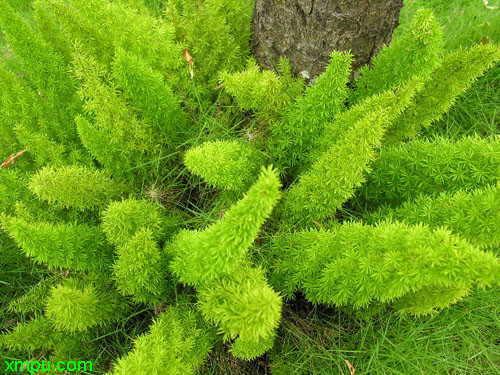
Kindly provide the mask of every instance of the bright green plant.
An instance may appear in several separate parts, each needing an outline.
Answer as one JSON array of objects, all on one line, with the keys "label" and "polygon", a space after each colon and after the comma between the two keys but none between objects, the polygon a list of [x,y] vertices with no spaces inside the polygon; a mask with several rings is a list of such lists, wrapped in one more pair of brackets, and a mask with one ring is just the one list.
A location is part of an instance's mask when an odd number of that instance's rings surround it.
[{"label": "bright green plant", "polygon": [[[481,251],[466,241],[459,238],[443,227],[433,230],[422,224],[413,226],[396,222],[382,222],[374,227],[352,222],[327,231],[312,230],[278,235],[272,242],[272,251],[276,254],[275,267],[276,284],[289,295],[298,290],[302,290],[310,301],[342,306],[348,304],[363,308],[376,301],[393,303],[398,310],[418,314],[427,314],[435,309],[448,306],[470,292],[474,284],[483,287],[499,284],[500,261],[494,254]],[[469,267],[463,268],[466,263]]]},{"label": "bright green plant", "polygon": [[127,242],[123,245],[118,247],[116,252],[117,258],[113,266],[113,271],[116,281],[118,290],[125,295],[132,295],[134,300],[141,302],[158,302],[159,297],[166,294],[166,262],[157,243],[152,238],[152,230],[144,229],[139,231]]},{"label": "bright green plant", "polygon": [[[322,221],[334,215],[340,205],[353,195],[356,187],[360,186],[364,181],[364,173],[369,171],[369,164],[375,157],[375,149],[379,146],[384,133],[394,117],[394,113],[400,113],[410,103],[415,92],[418,87],[418,81],[414,80],[403,89],[395,93],[391,91],[380,95],[385,101],[385,106],[375,107],[374,111],[366,111],[359,119],[354,116],[344,116],[355,121],[338,142],[332,143],[329,149],[318,158],[308,171],[300,175],[298,182],[291,186],[284,199],[283,214],[286,219],[305,224],[310,224],[313,220]],[[346,113],[358,109],[355,107]]]},{"label": "bright green plant", "polygon": [[68,223],[60,223],[56,224],[45,222],[37,222],[31,223],[19,217],[2,217],[2,226],[15,241],[23,252],[38,262],[42,262],[54,267],[69,268],[77,270],[102,270],[111,266],[112,248],[106,241],[104,234],[99,228],[90,226],[86,224]]},{"label": "bright green plant", "polygon": [[356,89],[352,92],[350,100],[353,104],[372,95],[395,86],[400,86],[410,79],[414,75],[428,77],[440,62],[440,55],[443,51],[443,32],[433,13],[430,9],[419,9],[412,20],[412,24],[401,37],[392,42],[390,46],[385,46],[382,50],[372,61],[371,66],[365,66],[360,71],[360,76],[356,81]]},{"label": "bright green plant", "polygon": [[240,73],[222,73],[221,77],[225,90],[235,98],[239,107],[243,110],[252,110],[255,114],[257,118],[267,121],[275,119],[296,96],[302,92],[303,88],[303,82],[291,76],[289,62],[286,58],[279,61],[280,76],[269,70],[261,71],[255,59],[251,58],[248,61],[246,70]]},{"label": "bright green plant", "polygon": [[159,239],[168,224],[168,218],[163,215],[162,207],[149,201],[130,198],[119,201],[111,202],[102,213],[102,228],[106,235],[108,242],[116,246],[120,246],[125,244],[138,232],[144,228],[150,229],[155,239]]},{"label": "bright green plant", "polygon": [[390,130],[386,136],[386,144],[393,144],[416,135],[421,128],[427,127],[440,118],[454,103],[457,97],[468,89],[476,79],[495,64],[500,57],[500,51],[497,45],[491,44],[480,44],[467,49],[460,49],[445,55],[437,68],[432,71],[431,76],[415,99],[413,103]]},{"label": "bright green plant", "polygon": [[61,284],[53,288],[47,301],[46,312],[46,316],[52,324],[57,330],[66,331],[71,333],[84,332],[93,327],[106,324],[110,321],[119,319],[127,308],[127,301],[122,299],[113,288],[109,288],[108,279],[99,278],[97,273],[88,278],[68,278]]},{"label": "bright green plant", "polygon": [[192,148],[185,154],[184,162],[187,168],[193,173],[202,177],[204,181],[217,188],[225,190],[231,190],[239,192],[243,192],[256,177],[264,161],[263,155],[256,149],[243,142],[235,141],[216,141],[206,143],[198,147]]},{"label": "bright green plant", "polygon": [[[445,113],[464,90],[500,58],[500,47],[491,43],[442,54],[442,30],[430,10],[418,11],[410,28],[375,58],[372,67],[364,67],[357,82],[350,86],[352,54],[333,51],[327,69],[309,87],[292,75],[289,61],[281,58],[276,72],[261,70],[248,55],[252,1],[167,1],[164,14],[151,13],[141,0],[37,0],[32,21],[27,21],[4,0],[0,0],[0,27],[13,51],[13,62],[0,65],[0,128],[1,158],[24,151],[14,163],[0,169],[1,239],[10,253],[18,251],[45,267],[49,276],[10,304],[10,310],[24,317],[22,322],[0,337],[1,346],[10,350],[43,350],[50,360],[101,358],[109,341],[121,348],[120,359],[105,357],[99,369],[110,374],[194,374],[215,346],[227,345],[232,355],[244,360],[256,359],[274,346],[285,300],[300,290],[308,301],[355,310],[382,306],[405,314],[424,315],[447,307],[478,288],[499,286],[500,258],[486,248],[498,245],[498,138],[422,141],[410,139]],[[250,135],[258,128],[258,142]]]},{"label": "bright green plant", "polygon": [[[230,0],[222,2],[218,0],[208,0],[201,2],[193,2],[181,0],[172,0],[167,3],[165,14],[168,21],[174,28],[177,39],[187,48],[190,55],[194,58],[193,81],[197,83],[200,93],[205,96],[208,90],[211,90],[218,85],[218,72],[239,70],[243,67],[248,56],[248,51],[253,4],[252,0]],[[185,73],[189,72],[186,64]]]},{"label": "bright green plant", "polygon": [[280,184],[276,171],[269,168],[262,170],[258,180],[243,198],[229,209],[223,218],[211,226],[201,231],[183,231],[177,236],[169,250],[174,256],[171,266],[174,273],[179,276],[181,281],[193,285],[203,285],[221,276],[233,273],[240,265],[245,258],[249,248],[255,239],[263,223],[270,215],[280,196],[279,188]]},{"label": "bright green plant", "polygon": [[[174,144],[181,140],[179,136],[184,134],[188,125],[186,116],[180,105],[179,97],[175,95],[170,86],[163,78],[159,72],[153,70],[143,59],[127,53],[122,49],[118,49],[113,64],[113,75],[116,79],[120,88],[122,88],[132,102],[153,125],[157,134],[161,135],[163,142],[167,144]],[[149,95],[154,92],[154,96]]]},{"label": "bright green plant", "polygon": [[200,316],[184,307],[171,307],[153,322],[149,333],[136,339],[134,349],[126,356],[118,360],[114,370],[109,374],[116,375],[141,374],[152,373],[164,375],[185,374],[194,374],[196,369],[202,362],[210,349],[215,337],[215,332],[207,328]]},{"label": "bright green plant", "polygon": [[372,172],[367,177],[367,183],[360,189],[358,197],[368,204],[379,204],[384,203],[395,205],[414,198],[421,193],[434,196],[443,191],[454,192],[460,189],[470,192],[477,188],[500,182],[500,145],[498,137],[483,139],[476,137],[465,137],[457,142],[444,138],[437,138],[433,140],[416,140],[412,142],[382,149],[378,157],[372,164]]},{"label": "bright green plant", "polygon": [[303,96],[298,97],[293,105],[288,107],[281,120],[270,123],[270,131],[271,135],[269,145],[270,150],[281,169],[291,168],[299,169],[310,164],[309,155],[312,151],[316,141],[321,135],[326,125],[333,120],[336,115],[342,111],[348,91],[346,85],[351,69],[352,55],[349,53],[333,52],[330,59],[330,63],[324,72],[316,80],[315,84],[308,87]]},{"label": "bright green plant", "polygon": [[102,170],[92,169],[80,166],[67,166],[56,169],[49,167],[43,168],[31,177],[29,188],[39,199],[46,200],[48,203],[58,205],[65,208],[71,207],[80,210],[103,207],[111,200],[115,199],[126,192],[126,187],[109,178]]},{"label": "bright green plant", "polygon": [[477,247],[491,247],[500,245],[500,234],[497,230],[500,219],[500,184],[479,189],[475,189],[471,193],[461,190],[454,193],[442,192],[436,197],[423,195],[394,208],[384,207],[372,213],[369,213],[363,218],[365,222],[374,222],[388,218],[414,224],[421,222],[425,223],[434,228],[441,226],[445,226],[450,229],[456,234],[468,240]]}]

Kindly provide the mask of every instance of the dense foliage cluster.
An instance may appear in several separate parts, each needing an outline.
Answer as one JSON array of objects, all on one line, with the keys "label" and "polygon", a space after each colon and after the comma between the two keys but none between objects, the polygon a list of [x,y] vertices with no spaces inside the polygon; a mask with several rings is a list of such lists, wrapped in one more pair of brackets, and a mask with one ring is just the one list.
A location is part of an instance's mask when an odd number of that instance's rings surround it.
[{"label": "dense foliage cluster", "polygon": [[[449,306],[475,289],[500,286],[500,258],[492,249],[500,244],[500,140],[469,137],[457,142],[441,138],[430,141],[413,140],[420,130],[438,120],[473,82],[500,59],[500,47],[489,42],[447,54],[443,49],[443,32],[430,9],[418,11],[410,28],[394,43],[384,48],[354,83],[350,83],[352,54],[333,50],[327,70],[310,85],[295,77],[285,57],[278,62],[276,71],[261,71],[248,52],[253,1],[168,1],[164,14],[155,15],[139,0],[36,0],[33,20],[24,19],[4,0],[0,0],[0,27],[12,53],[0,65],[0,158],[28,150],[0,169],[1,240],[48,269],[51,275],[10,304],[10,309],[29,318],[0,337],[0,344],[8,349],[45,350],[51,360],[93,357],[92,342],[113,333],[114,326],[141,309],[157,313],[148,332],[136,338],[128,356],[117,359],[108,374],[193,374],[217,342],[229,342],[233,356],[248,360],[261,356],[273,346],[285,298],[290,299],[300,290],[310,302],[362,310],[378,305],[408,314],[425,315]],[[353,212],[348,216],[342,209],[348,205]]]}]

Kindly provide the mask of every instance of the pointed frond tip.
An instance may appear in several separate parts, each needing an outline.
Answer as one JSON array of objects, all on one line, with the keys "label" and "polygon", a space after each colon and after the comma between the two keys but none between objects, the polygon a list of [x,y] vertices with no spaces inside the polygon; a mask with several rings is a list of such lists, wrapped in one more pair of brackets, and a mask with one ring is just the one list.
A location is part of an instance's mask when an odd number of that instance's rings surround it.
[{"label": "pointed frond tip", "polygon": [[201,231],[183,231],[176,237],[170,247],[169,251],[176,256],[170,266],[172,270],[184,283],[201,286],[222,276],[231,273],[240,265],[258,234],[262,225],[270,215],[281,195],[280,189],[281,185],[278,175],[278,171],[271,166],[262,168],[258,179],[241,199],[228,210],[223,218],[209,227]]}]

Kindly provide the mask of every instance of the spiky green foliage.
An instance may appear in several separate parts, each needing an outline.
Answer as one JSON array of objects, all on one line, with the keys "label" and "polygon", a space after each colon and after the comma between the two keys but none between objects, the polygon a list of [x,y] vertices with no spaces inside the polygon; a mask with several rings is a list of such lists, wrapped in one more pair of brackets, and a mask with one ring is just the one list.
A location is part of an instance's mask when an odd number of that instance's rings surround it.
[{"label": "spiky green foliage", "polygon": [[350,96],[350,103],[354,104],[366,98],[395,86],[400,87],[415,75],[427,78],[435,68],[439,65],[441,56],[443,52],[443,31],[432,11],[428,9],[419,9],[415,14],[410,27],[398,38],[392,42],[389,46],[385,46],[371,62],[371,66],[366,65],[360,69],[360,77],[356,80],[355,87]]},{"label": "spiky green foliage", "polygon": [[436,197],[422,195],[395,208],[384,207],[363,217],[364,221],[370,223],[389,218],[393,220],[404,221],[411,224],[424,223],[433,228],[444,226],[461,237],[468,240],[471,244],[480,247],[500,246],[500,184],[468,192],[461,190],[455,193],[443,192]]},{"label": "spiky green foliage", "polygon": [[51,45],[44,41],[19,14],[6,3],[6,1],[0,1],[0,28],[7,36],[8,42],[20,56],[24,69],[29,72],[31,79],[39,91],[40,89],[40,94],[49,98],[52,104],[56,106],[57,112],[64,124],[57,124],[60,131],[59,136],[69,132],[69,136],[75,136],[74,128],[60,126],[68,124],[73,113],[74,109],[78,107],[78,102],[75,93],[75,85],[69,74],[67,67],[62,57],[52,49]]},{"label": "spiky green foliage", "polygon": [[274,336],[272,335],[265,339],[261,339],[257,342],[250,340],[245,340],[239,337],[234,341],[232,345],[231,352],[236,357],[246,360],[251,360],[256,358],[260,356],[272,348],[274,343]]},{"label": "spiky green foliage", "polygon": [[[111,59],[113,48],[112,40],[113,36],[109,34],[109,28],[93,27],[93,20],[89,19],[89,15],[82,11],[79,11],[74,1],[70,4],[62,1],[45,1],[37,3],[37,7],[43,9],[46,14],[60,25],[58,28],[59,32],[65,34],[64,40],[70,44],[76,41],[83,43],[87,51],[94,54],[98,58],[100,62],[109,64]],[[69,53],[72,54],[72,48],[70,47]],[[96,4],[96,1],[88,4]],[[97,7],[94,7],[94,11],[97,11]]]},{"label": "spiky green foliage", "polygon": [[29,188],[30,179],[34,175],[24,171],[20,168],[0,169],[0,211],[7,215],[15,216],[31,222],[44,221],[42,222],[62,223],[87,221],[88,224],[94,225],[95,220],[91,211],[85,212],[60,207],[41,200],[36,197]]},{"label": "spiky green foliage", "polygon": [[14,312],[28,314],[32,313],[38,315],[43,313],[45,306],[45,302],[50,294],[50,290],[60,278],[58,276],[42,280],[29,289],[25,294],[18,298],[13,300],[9,304],[8,309]]},{"label": "spiky green foliage", "polygon": [[113,288],[111,288],[107,279],[98,274],[94,274],[87,277],[66,279],[62,284],[52,288],[50,295],[46,302],[46,315],[52,325],[59,330],[66,331],[71,333],[84,332],[93,327],[101,326],[120,319],[126,311],[128,307],[128,302],[119,296]]},{"label": "spiky green foliage", "polygon": [[318,76],[314,85],[308,86],[303,96],[298,98],[292,106],[288,108],[281,121],[271,122],[270,127],[271,134],[270,143],[270,149],[280,168],[285,169],[291,167],[298,169],[310,165],[308,155],[313,149],[315,142],[322,132],[327,123],[332,121],[337,114],[343,110],[348,91],[346,85],[351,70],[352,54],[345,52],[333,52],[325,72]]},{"label": "spiky green foliage", "polygon": [[118,49],[113,64],[113,75],[117,80],[119,87],[123,89],[132,102],[142,113],[154,125],[156,133],[162,135],[163,141],[169,144],[173,144],[177,143],[181,140],[180,135],[184,134],[188,125],[186,115],[180,106],[180,101],[178,96],[173,93],[172,89],[159,72],[153,70],[145,61],[142,57],[137,57],[128,53],[122,49]]},{"label": "spiky green foliage", "polygon": [[410,103],[418,85],[413,82],[401,90],[387,94],[379,94],[386,98],[384,107],[378,106],[372,111],[366,113],[345,133],[344,137],[318,158],[309,170],[300,176],[298,182],[290,187],[285,197],[282,210],[285,220],[303,225],[311,224],[313,220],[322,221],[329,217],[333,217],[337,209],[349,198],[354,194],[356,187],[360,186],[365,179],[364,173],[371,171],[368,164],[376,158],[375,148],[380,146],[381,140],[395,113],[401,112]]},{"label": "spiky green foliage", "polygon": [[59,54],[68,66],[71,62],[71,56],[72,48],[71,41],[65,36],[64,31],[60,28],[57,20],[51,12],[49,3],[44,1],[35,1],[33,4],[33,17],[37,26],[36,30],[47,43],[53,48],[55,52]]},{"label": "spiky green foliage", "polygon": [[219,141],[207,142],[197,147],[192,148],[186,152],[184,162],[187,168],[193,173],[201,177],[209,184],[217,188],[241,192],[248,188],[253,181],[257,178],[258,173],[264,162],[264,156],[259,151],[243,141],[230,140],[232,141]]},{"label": "spiky green foliage", "polygon": [[0,66],[0,81],[2,89],[0,89],[0,144],[2,148],[2,157],[6,157],[20,150],[20,146],[14,131],[15,122],[21,121],[18,110],[12,110],[16,107],[14,103],[17,101],[20,95],[13,97],[11,95],[18,87],[14,74],[5,69],[3,66]]},{"label": "spiky green foliage", "polygon": [[[342,112],[335,117],[335,121],[327,123],[322,134],[315,142],[314,149],[311,154],[311,159],[316,160],[336,143],[344,139],[347,131],[353,128],[357,122],[365,118],[367,114],[385,111],[387,117],[386,121],[389,126],[400,116],[402,112],[410,103],[404,100],[399,104],[394,103],[395,94],[398,90],[397,88],[392,90],[388,90],[365,99],[359,103]],[[422,83],[422,78],[415,76],[405,85],[404,92],[409,91],[409,95],[415,95],[417,91],[421,89]],[[411,94],[411,89],[416,91]],[[387,107],[393,107],[390,111]]]},{"label": "spiky green foliage", "polygon": [[[236,339],[238,355],[246,359],[251,359],[262,354],[269,348],[269,342],[272,338],[280,318],[282,301],[279,295],[268,285],[262,269],[244,266],[229,276],[223,277],[218,285],[201,289],[200,294],[200,309],[204,316],[218,325],[223,333],[225,339]],[[247,353],[243,348],[247,345],[249,350],[251,345],[255,346],[254,350]],[[258,352],[259,347],[264,350]]]},{"label": "spiky green foliage", "polygon": [[[29,151],[20,162],[30,168],[47,164],[59,165],[68,163],[71,153],[70,149],[76,148],[73,142],[68,140],[68,131],[75,133],[69,125],[62,127],[57,117],[57,113],[51,101],[40,95],[41,91],[31,88],[28,80],[23,73],[16,74],[0,66],[0,91],[1,117],[0,121],[2,142],[2,158],[6,158],[11,154],[16,153],[22,149],[28,149]],[[75,161],[86,163],[83,157],[77,157]]]},{"label": "spiky green foliage", "polygon": [[302,96],[304,91],[305,85],[305,79],[302,77],[296,77],[292,71],[290,60],[287,57],[283,56],[278,59],[276,67],[280,81],[283,86],[284,92],[291,104],[295,102],[298,98]]},{"label": "spiky green foliage", "polygon": [[263,339],[268,344],[278,323],[281,309],[281,298],[268,285],[261,269],[249,267],[246,259],[249,248],[254,241],[263,223],[270,215],[273,207],[280,197],[280,182],[276,170],[263,167],[256,183],[254,183],[245,196],[228,210],[223,218],[203,231],[184,231],[175,237],[167,252],[174,258],[170,265],[171,270],[184,283],[194,285],[198,290],[200,297],[200,308],[206,318],[218,325],[225,339],[237,339],[246,343],[247,350],[235,351],[244,358],[249,359],[262,354],[268,346],[262,344]]},{"label": "spiky green foliage", "polygon": [[88,168],[81,166],[75,165],[57,168],[47,167],[41,169],[31,177],[29,188],[38,198],[45,200],[49,203],[53,204],[66,208],[74,208],[80,210],[97,208],[101,208],[108,204],[111,200],[115,199],[122,195],[126,190],[126,185],[119,183],[112,179],[102,170]]},{"label": "spiky green foliage", "polygon": [[26,188],[27,182],[26,176],[18,170],[10,169],[0,170],[0,206],[3,213],[8,214],[12,214],[15,212],[16,202],[19,201],[31,198],[29,192]]},{"label": "spiky green foliage", "polygon": [[67,36],[72,40],[81,43],[84,50],[95,57],[102,64],[107,68],[111,67],[115,48],[121,48],[136,56],[140,56],[156,70],[162,70],[167,73],[172,82],[176,85],[185,80],[189,75],[187,71],[183,75],[181,68],[185,66],[182,59],[182,47],[175,42],[174,37],[175,31],[171,24],[165,23],[149,14],[144,8],[140,9],[131,6],[122,1],[90,0],[75,0],[70,3],[56,0],[51,0],[47,5]]},{"label": "spiky green foliage", "polygon": [[33,319],[26,323],[21,323],[17,325],[7,334],[2,334],[0,337],[0,345],[6,347],[13,349],[23,350],[52,349],[55,345],[61,341],[65,334],[54,330],[54,327],[48,319],[44,317],[39,317]]},{"label": "spiky green foliage", "polygon": [[[13,329],[6,333],[0,335],[0,347],[8,348],[12,350],[17,350],[21,352],[28,350],[33,353],[36,350],[44,350],[40,353],[51,353],[44,355],[45,361],[55,363],[59,361],[72,361],[75,357],[82,359],[88,352],[81,349],[89,335],[80,332],[73,334],[66,331],[59,331],[48,318],[40,316],[25,322],[17,324]],[[20,369],[29,362],[27,361],[16,361],[16,365],[19,371],[24,372]],[[31,368],[36,372],[36,367]],[[56,368],[52,367],[53,371]]]},{"label": "spiky green foliage", "polygon": [[280,183],[276,170],[271,167],[265,168],[263,167],[257,180],[248,191],[245,196],[228,210],[223,218],[202,231],[183,231],[175,238],[168,251],[175,257],[169,266],[182,282],[192,285],[203,286],[222,276],[230,274],[236,270],[245,258],[250,246],[254,241],[264,221],[268,218],[281,195],[279,191]]},{"label": "spiky green foliage", "polygon": [[156,166],[150,162],[150,158],[156,158],[161,149],[159,143],[154,139],[152,125],[145,119],[140,119],[117,90],[114,84],[106,79],[105,69],[92,57],[82,52],[78,51],[74,54],[75,74],[81,81],[80,93],[87,116],[79,116],[76,120],[79,135],[84,145],[94,157],[100,161],[115,176],[132,178],[138,174],[143,176],[149,172],[154,175]]},{"label": "spiky green foliage", "polygon": [[500,182],[500,139],[493,137],[484,139],[474,136],[454,141],[444,138],[437,138],[433,140],[418,140],[402,145],[382,149],[378,157],[372,165],[372,173],[368,174],[366,184],[361,188],[358,196],[367,204],[380,204],[384,203],[395,205],[414,198],[420,193],[435,196],[443,191],[454,192],[460,189],[470,192],[477,188]]},{"label": "spiky green foliage", "polygon": [[493,44],[480,44],[466,49],[458,49],[457,51],[448,53],[443,59],[438,67],[434,70],[421,91],[416,97],[414,102],[388,131],[385,141],[387,145],[396,143],[407,138],[415,136],[421,128],[427,127],[440,118],[455,102],[456,98],[467,90],[477,78],[482,75],[500,59],[500,46]]},{"label": "spiky green foliage", "polygon": [[347,223],[330,231],[313,230],[286,234],[274,238],[272,246],[277,257],[275,268],[275,283],[289,295],[301,289],[310,301],[338,305],[352,305],[359,308],[367,306],[377,301],[393,303],[401,311],[416,314],[424,314],[449,305],[470,292],[473,286],[485,287],[499,284],[500,259],[490,252],[484,252],[442,227],[433,230],[422,224],[411,226],[404,223],[384,221],[374,226],[364,225],[360,223]]},{"label": "spiky green foliage", "polygon": [[[26,224],[35,224],[43,222],[49,225],[75,223],[81,223],[86,222],[86,226],[95,227],[96,221],[91,212],[85,213],[70,209],[65,209],[38,199],[28,188],[29,184],[30,174],[24,172],[20,169],[0,169],[0,213],[15,220],[19,219]],[[4,238],[8,238],[7,233],[7,223],[5,223],[3,234]],[[27,247],[31,248],[31,244]]]},{"label": "spiky green foliage", "polygon": [[110,267],[112,259],[112,248],[106,241],[104,234],[99,228],[90,226],[86,224],[70,223],[62,223],[54,224],[46,222],[29,222],[22,218],[2,216],[2,226],[15,241],[21,250],[28,256],[40,263],[44,263],[50,266],[78,270],[103,270]]},{"label": "spiky green foliage", "polygon": [[213,344],[215,336],[214,331],[205,324],[195,312],[181,307],[171,307],[156,319],[151,326],[149,333],[136,339],[134,343],[134,349],[126,356],[117,361],[110,375],[126,375],[130,374],[143,375],[155,374],[162,375],[169,375],[194,374],[199,365],[204,361]]},{"label": "spiky green foliage", "polygon": [[[167,19],[175,28],[177,38],[188,50],[190,54],[194,59],[194,82],[202,92],[217,86],[218,72],[239,70],[243,67],[248,55],[248,45],[250,34],[253,4],[252,0],[230,0],[222,2],[218,0],[208,0],[201,2],[194,2],[182,0],[172,0],[167,3],[165,15]],[[189,69],[186,62],[185,71],[188,75]]]},{"label": "spiky green foliage", "polygon": [[255,113],[256,117],[264,120],[275,119],[283,108],[289,103],[291,98],[287,95],[286,86],[276,74],[272,71],[267,70],[261,71],[254,58],[250,58],[247,63],[246,70],[242,72],[234,73],[225,73],[221,74],[221,79],[225,90],[235,98],[240,108],[244,110],[251,110]]},{"label": "spiky green foliage", "polygon": [[153,239],[158,240],[166,232],[173,229],[167,225],[174,223],[162,215],[162,207],[152,202],[144,200],[139,200],[132,198],[112,202],[102,213],[102,228],[109,242],[117,246],[125,245],[130,239],[142,229],[145,228],[152,230]]},{"label": "spiky green foliage", "polygon": [[113,265],[113,271],[118,290],[125,295],[131,295],[134,300],[140,303],[157,303],[167,295],[168,284],[167,275],[167,263],[158,245],[154,240],[152,229],[140,229],[132,238],[118,248],[116,253],[117,257]]},{"label": "spiky green foliage", "polygon": [[[495,139],[442,144],[441,153],[451,155],[436,173],[431,166],[440,156],[430,150],[409,155],[420,162],[407,161],[404,151],[384,147],[414,134],[448,108],[457,94],[498,57],[494,45],[474,47],[440,58],[440,30],[429,11],[418,12],[413,25],[378,56],[372,69],[365,67],[355,90],[347,83],[352,55],[334,51],[327,70],[304,90],[304,80],[293,77],[289,60],[281,58],[274,73],[259,69],[248,59],[252,0],[165,1],[166,13],[160,12],[160,1],[124,0],[38,0],[26,21],[0,0],[0,25],[12,45],[0,47],[0,161],[22,150],[28,149],[15,163],[0,170],[0,201],[4,233],[0,234],[1,281],[9,293],[1,294],[0,320],[17,320],[22,324],[4,337],[9,359],[24,356],[20,350],[46,349],[51,361],[90,358],[101,373],[110,371],[109,361],[121,357],[114,369],[116,374],[194,373],[214,342],[217,327],[221,338],[213,357],[234,356],[248,361],[262,355],[281,339],[276,335],[285,296],[301,289],[313,303],[348,305],[342,311],[369,305],[371,314],[390,305],[401,311],[420,315],[449,305],[471,292],[476,284],[482,287],[498,283],[498,257],[473,247],[495,245],[497,156]],[[376,227],[346,221],[364,216],[384,200],[386,190],[393,201],[418,197],[419,209],[432,201],[424,219],[401,213],[401,221],[412,220],[413,225],[385,221],[397,211],[380,213]],[[367,188],[399,166],[404,172],[394,181],[383,181],[375,201],[364,198],[360,185],[368,178]],[[449,195],[434,199],[428,181],[444,181]],[[132,350],[130,341],[147,330],[151,317],[165,311]],[[294,232],[313,223],[324,231]],[[296,301],[296,308],[309,315],[306,301]],[[27,255],[44,267],[25,260],[20,268],[19,255]],[[446,211],[463,223],[460,228],[444,215]],[[285,199],[273,216],[272,212],[282,193]],[[276,170],[261,165],[278,165],[283,187]],[[38,335],[48,335],[46,344],[40,342]],[[433,228],[421,225],[430,217]],[[28,318],[35,329],[23,326]]]}]

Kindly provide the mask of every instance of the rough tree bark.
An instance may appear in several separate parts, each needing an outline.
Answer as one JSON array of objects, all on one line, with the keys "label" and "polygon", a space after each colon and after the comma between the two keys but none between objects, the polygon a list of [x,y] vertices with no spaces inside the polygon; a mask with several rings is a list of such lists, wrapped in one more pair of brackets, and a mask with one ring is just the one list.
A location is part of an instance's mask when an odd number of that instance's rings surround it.
[{"label": "rough tree bark", "polygon": [[400,11],[403,5],[403,0],[256,0],[254,12],[252,51],[261,66],[272,70],[280,56],[287,56],[296,74],[307,71],[311,79],[323,71],[333,50],[351,50],[355,57],[353,68],[355,71],[368,62],[377,54],[384,44],[388,44],[397,25]]}]

